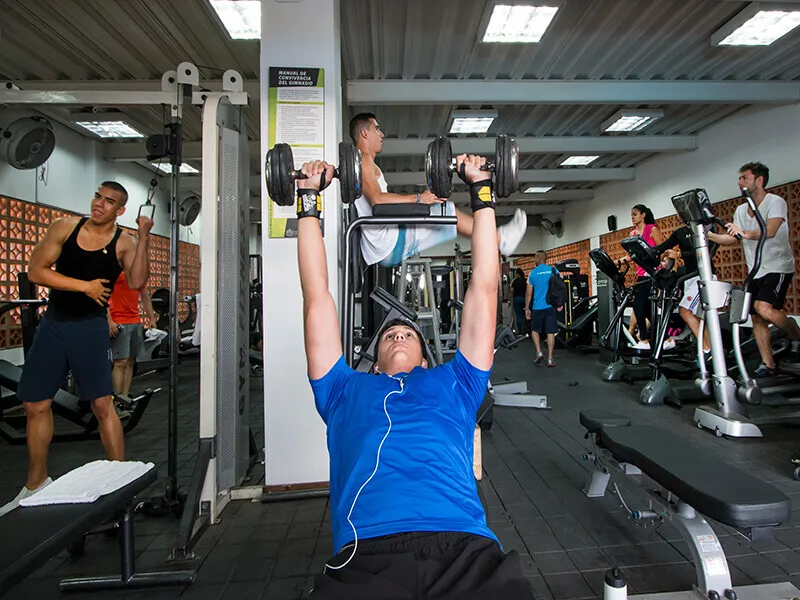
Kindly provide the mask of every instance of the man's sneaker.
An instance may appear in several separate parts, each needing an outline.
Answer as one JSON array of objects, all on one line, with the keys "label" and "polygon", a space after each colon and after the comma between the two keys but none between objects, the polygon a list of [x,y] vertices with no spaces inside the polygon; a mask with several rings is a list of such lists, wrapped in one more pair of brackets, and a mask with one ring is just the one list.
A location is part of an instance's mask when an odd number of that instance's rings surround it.
[{"label": "man's sneaker", "polygon": [[650,346],[649,341],[639,341],[639,342],[633,345],[632,347],[637,350],[649,350]]},{"label": "man's sneaker", "polygon": [[506,256],[512,255],[525,235],[527,228],[527,215],[523,210],[518,208],[515,212],[513,218],[507,223],[498,228],[500,239],[499,250],[501,255]]},{"label": "man's sneaker", "polygon": [[544,355],[543,357],[543,353],[539,352],[536,356],[534,362],[534,364],[539,364],[543,361]]},{"label": "man's sneaker", "polygon": [[548,367],[555,367],[556,365],[556,364],[553,359],[548,359],[547,366]]},{"label": "man's sneaker", "polygon": [[2,516],[18,507],[21,500],[30,496],[52,483],[52,480],[49,476],[41,485],[34,490],[30,490],[24,486],[17,496],[11,501],[6,504],[2,507],[0,507],[0,516]]},{"label": "man's sneaker", "polygon": [[671,338],[666,340],[665,340],[662,346],[663,350],[671,350],[675,348],[676,346],[676,342]]},{"label": "man's sneaker", "polygon": [[772,376],[776,374],[776,369],[768,367],[762,363],[753,373],[753,376],[757,378],[762,378]]}]

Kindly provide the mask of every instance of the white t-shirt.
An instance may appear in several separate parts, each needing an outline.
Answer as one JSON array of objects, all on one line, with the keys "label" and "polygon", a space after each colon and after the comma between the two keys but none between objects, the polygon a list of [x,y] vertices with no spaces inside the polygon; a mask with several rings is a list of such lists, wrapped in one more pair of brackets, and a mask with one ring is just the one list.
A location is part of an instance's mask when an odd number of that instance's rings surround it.
[{"label": "white t-shirt", "polygon": [[[398,237],[398,225],[370,225],[361,228],[361,245],[363,257],[366,263],[370,265],[381,261],[390,255],[396,245]],[[372,216],[372,207],[368,199],[362,194],[355,202],[356,209],[359,217],[365,217]],[[388,185],[382,172],[379,170],[378,180],[380,188],[383,193],[388,192]]]},{"label": "white t-shirt", "polygon": [[[757,208],[766,222],[771,218],[782,218],[783,220],[775,236],[765,241],[762,254],[761,265],[756,277],[760,278],[770,273],[794,273],[794,259],[789,237],[787,206],[783,198],[774,194],[768,193]],[[755,216],[750,216],[747,203],[737,206],[734,216],[734,223],[745,231],[759,229]],[[748,269],[752,268],[758,241],[743,239],[742,244]]]}]

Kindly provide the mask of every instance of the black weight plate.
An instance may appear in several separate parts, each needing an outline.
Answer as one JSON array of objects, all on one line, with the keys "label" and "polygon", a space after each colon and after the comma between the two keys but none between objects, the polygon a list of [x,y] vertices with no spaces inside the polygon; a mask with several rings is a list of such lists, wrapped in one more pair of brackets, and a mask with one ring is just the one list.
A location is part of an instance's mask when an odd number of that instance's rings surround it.
[{"label": "black weight plate", "polygon": [[496,193],[499,198],[507,198],[517,191],[518,185],[518,147],[516,141],[508,136],[497,136],[496,143],[495,172],[496,186]]},{"label": "black weight plate", "polygon": [[169,310],[169,290],[166,288],[159,288],[154,291],[151,296],[151,301],[155,311],[162,315],[168,314]]},{"label": "black weight plate", "polygon": [[339,158],[338,173],[340,184],[341,199],[343,203],[348,204],[355,201],[361,194],[361,174],[360,155],[358,150],[351,144],[344,142],[340,142],[339,147]]},{"label": "black weight plate", "polygon": [[276,177],[273,171],[275,160],[276,151],[273,149],[267,150],[264,167],[264,171],[268,195],[274,202],[277,197],[277,192],[276,188],[277,184]]},{"label": "black weight plate", "polygon": [[279,186],[279,196],[281,200],[277,203],[283,206],[290,206],[294,204],[295,193],[294,192],[294,177],[292,177],[292,173],[295,167],[291,147],[287,144],[279,144],[275,146],[279,151],[277,166]]},{"label": "black weight plate", "polygon": [[452,150],[450,142],[446,137],[438,137],[430,143],[426,152],[426,170],[427,184],[430,191],[439,198],[449,198],[452,192]]}]

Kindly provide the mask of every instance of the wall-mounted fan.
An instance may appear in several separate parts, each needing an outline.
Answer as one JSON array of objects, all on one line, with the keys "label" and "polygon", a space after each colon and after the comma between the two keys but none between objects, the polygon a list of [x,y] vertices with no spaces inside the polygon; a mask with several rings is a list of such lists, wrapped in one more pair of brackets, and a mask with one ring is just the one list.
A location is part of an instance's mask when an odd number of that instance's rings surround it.
[{"label": "wall-mounted fan", "polygon": [[180,201],[179,208],[178,220],[181,225],[186,226],[192,225],[199,215],[201,207],[201,199],[196,195],[192,194],[186,196]]},{"label": "wall-mounted fan", "polygon": [[37,116],[30,116],[17,119],[6,126],[0,126],[0,157],[12,167],[22,170],[35,169],[42,165],[49,159],[55,148],[55,136],[51,123],[44,118]]}]

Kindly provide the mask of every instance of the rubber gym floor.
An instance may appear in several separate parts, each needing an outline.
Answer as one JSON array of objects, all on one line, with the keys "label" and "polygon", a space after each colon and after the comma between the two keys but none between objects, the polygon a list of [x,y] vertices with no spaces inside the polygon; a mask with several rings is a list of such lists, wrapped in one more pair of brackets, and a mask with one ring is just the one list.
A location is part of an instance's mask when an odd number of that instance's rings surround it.
[{"label": "rubber gym floor", "polygon": [[[790,496],[794,508],[791,521],[777,529],[772,540],[751,544],[724,526],[715,525],[727,554],[735,585],[789,581],[800,588],[800,482],[793,481],[790,459],[799,444],[795,428],[769,427],[761,440],[724,440],[696,428],[691,420],[693,408],[645,407],[635,402],[641,385],[610,384],[600,381],[602,366],[595,355],[556,353],[557,368],[534,367],[532,343],[527,341],[514,350],[499,350],[492,381],[526,379],[533,392],[548,394],[552,411],[496,408],[494,428],[483,436],[484,478],[480,484],[487,500],[490,525],[507,550],[516,549],[522,556],[526,573],[541,596],[558,600],[601,597],[604,572],[613,564],[623,569],[631,594],[691,589],[695,573],[683,540],[670,525],[641,530],[625,516],[616,497],[590,500],[581,493],[589,465],[581,460],[587,445],[577,415],[582,407],[600,407],[631,416],[634,422],[654,424],[679,434],[701,451],[722,458],[774,484]],[[197,546],[199,571],[196,583],[186,588],[71,595],[75,598],[210,599],[214,598],[287,600],[307,597],[314,577],[333,550],[327,501],[318,499],[265,505],[241,501],[228,505],[219,524],[208,529]],[[44,599],[58,597],[57,582],[66,575],[118,572],[117,541],[102,534],[89,537],[84,557],[73,561],[64,552],[7,593],[4,598]],[[161,392],[152,402],[141,424],[126,438],[128,458],[155,462],[162,477],[166,474],[166,392]],[[196,452],[199,379],[197,361],[181,365],[179,471],[181,485],[188,484]],[[161,568],[173,541],[178,522],[172,517],[136,517],[137,569]],[[55,476],[103,454],[98,441],[54,444],[51,449],[50,472]],[[26,448],[3,444],[0,465],[0,504],[16,493],[25,477]],[[252,428],[261,446],[263,412],[257,402],[252,408]],[[151,376],[150,380],[135,381],[134,388],[165,384],[166,376]],[[252,379],[252,394],[260,398],[261,380]],[[263,473],[255,472],[248,484],[263,482]],[[164,490],[163,478],[153,489],[154,495]]]}]

